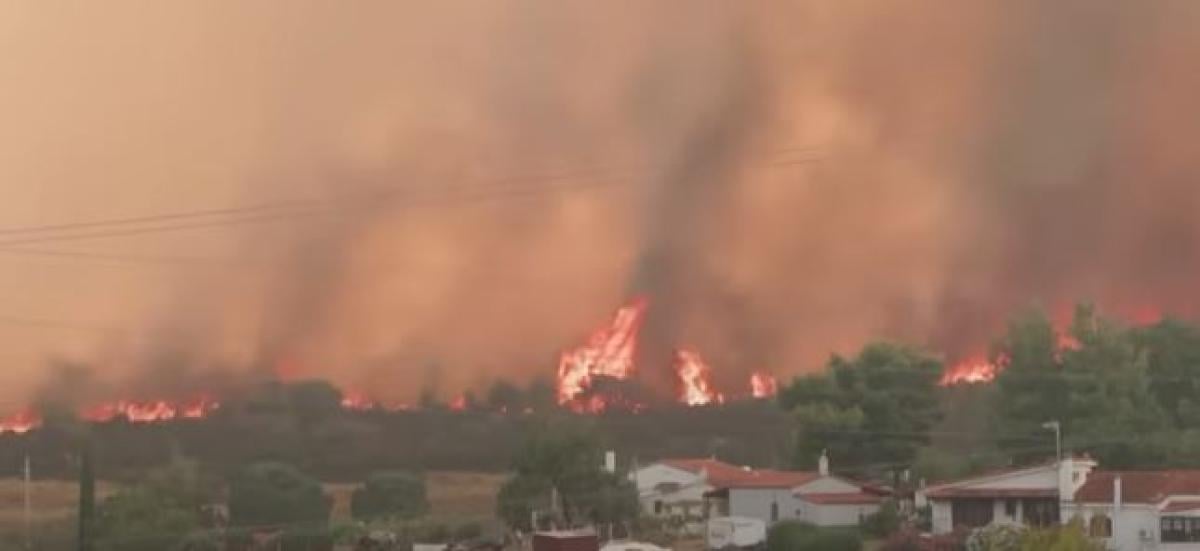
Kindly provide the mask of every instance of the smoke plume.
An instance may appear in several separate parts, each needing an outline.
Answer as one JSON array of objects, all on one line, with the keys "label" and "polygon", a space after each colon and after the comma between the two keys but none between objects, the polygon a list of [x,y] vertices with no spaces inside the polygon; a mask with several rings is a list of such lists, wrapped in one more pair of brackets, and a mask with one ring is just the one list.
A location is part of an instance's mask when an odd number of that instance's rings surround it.
[{"label": "smoke plume", "polygon": [[71,365],[86,367],[94,394],[180,392],[248,377],[323,377],[394,400],[411,400],[425,387],[451,392],[502,377],[526,378],[553,373],[557,350],[575,344],[633,294],[651,300],[640,358],[644,376],[664,385],[671,347],[692,346],[712,365],[719,384],[743,386],[752,369],[791,374],[817,369],[830,352],[848,352],[872,338],[908,339],[954,358],[980,349],[1014,311],[1036,302],[1056,312],[1081,299],[1130,319],[1160,311],[1193,316],[1200,265],[1200,191],[1192,164],[1200,157],[1199,74],[1200,6],[1185,0],[1137,4],[1115,0],[935,2],[916,8],[877,2],[673,1],[642,5],[527,0],[500,4],[367,2],[348,7],[314,1],[53,6],[40,3],[0,8],[0,181],[5,182],[0,214],[6,229],[254,205],[249,212],[215,214],[164,231],[37,241],[55,232],[0,233],[0,336],[5,404],[24,403]]}]

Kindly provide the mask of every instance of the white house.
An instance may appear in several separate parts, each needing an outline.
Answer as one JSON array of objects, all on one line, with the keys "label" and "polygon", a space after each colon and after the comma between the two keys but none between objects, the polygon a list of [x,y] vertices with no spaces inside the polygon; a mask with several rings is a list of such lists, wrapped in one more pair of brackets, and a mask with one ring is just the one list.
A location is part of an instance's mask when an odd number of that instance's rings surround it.
[{"label": "white house", "polygon": [[1117,551],[1146,551],[1200,548],[1200,471],[1105,471],[1096,469],[1096,462],[1087,458],[1067,458],[1059,462],[997,472],[927,488],[918,494],[918,502],[925,499],[932,508],[932,527],[935,534],[947,533],[958,527],[974,528],[996,523],[1007,523],[1037,526],[1064,523],[1074,519],[1083,523],[1090,536],[1104,541],[1109,549]]},{"label": "white house", "polygon": [[749,471],[707,493],[709,518],[727,516],[758,519],[770,524],[787,519],[801,520],[820,526],[855,526],[866,516],[878,511],[883,499],[881,492],[830,474],[827,458],[822,457],[817,472],[761,470]]},{"label": "white house", "polygon": [[932,531],[936,534],[948,533],[957,528],[976,528],[995,523],[1019,524],[1033,526],[1044,526],[1059,523],[1062,518],[1061,509],[1064,501],[1068,501],[1077,489],[1083,485],[1096,463],[1089,458],[1067,458],[1060,462],[1052,462],[1025,468],[1003,470],[963,480],[931,486],[917,493],[918,506],[927,501],[932,511]]},{"label": "white house", "polygon": [[650,465],[633,470],[630,475],[637,488],[643,513],[650,515],[674,518],[687,521],[702,520],[706,517],[704,495],[719,486],[727,484],[752,471],[713,459],[666,459]]},{"label": "white house", "polygon": [[1091,536],[1104,539],[1110,548],[1125,551],[1184,549],[1200,549],[1200,471],[1167,470],[1163,471],[1094,471],[1075,495],[1072,503],[1064,508],[1064,515],[1083,520]]}]

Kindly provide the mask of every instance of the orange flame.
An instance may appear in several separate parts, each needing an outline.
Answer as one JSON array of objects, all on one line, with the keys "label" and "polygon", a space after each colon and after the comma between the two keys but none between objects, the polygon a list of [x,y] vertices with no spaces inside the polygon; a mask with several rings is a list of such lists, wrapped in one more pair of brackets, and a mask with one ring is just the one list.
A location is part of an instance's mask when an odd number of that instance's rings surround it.
[{"label": "orange flame", "polygon": [[32,409],[26,408],[6,418],[0,419],[0,434],[7,433],[23,434],[40,426],[42,422],[40,414]]},{"label": "orange flame", "polygon": [[[590,387],[594,376],[604,376],[625,380],[633,374],[637,337],[647,306],[645,298],[637,298],[617,311],[611,323],[592,334],[584,345],[562,353],[559,363],[557,397],[559,404],[569,404]],[[584,404],[576,404],[576,409],[594,412],[603,410],[605,406],[602,398],[593,397]]]},{"label": "orange flame", "polygon": [[468,403],[467,397],[465,393],[459,393],[449,404],[449,408],[453,411],[464,411],[467,409]]},{"label": "orange flame", "polygon": [[750,385],[753,397],[759,399],[773,397],[777,392],[777,380],[770,374],[763,371],[757,371],[752,374],[750,378]]},{"label": "orange flame", "polygon": [[106,422],[122,416],[131,422],[142,423],[165,421],[179,418],[190,419],[198,419],[219,408],[220,404],[205,394],[188,400],[175,402],[164,400],[134,401],[120,400],[84,408],[79,411],[80,418],[94,422]]},{"label": "orange flame", "polygon": [[999,368],[985,357],[977,356],[959,362],[944,372],[939,384],[945,386],[964,384],[986,383],[994,380]]},{"label": "orange flame", "polygon": [[679,400],[690,406],[704,405],[723,402],[723,396],[713,389],[709,379],[711,371],[697,352],[684,349],[676,350],[675,369],[681,383],[679,395]]}]

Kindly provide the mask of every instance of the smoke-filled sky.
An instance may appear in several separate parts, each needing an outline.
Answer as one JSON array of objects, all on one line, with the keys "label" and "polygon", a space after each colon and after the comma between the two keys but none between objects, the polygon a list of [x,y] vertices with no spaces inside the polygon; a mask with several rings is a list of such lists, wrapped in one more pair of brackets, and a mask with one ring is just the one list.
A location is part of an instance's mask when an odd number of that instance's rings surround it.
[{"label": "smoke-filled sky", "polygon": [[[1053,310],[1082,299],[1123,317],[1161,310],[1193,315],[1200,268],[1200,115],[1200,4],[1190,0],[938,1],[917,6],[875,1],[465,2],[131,2],[7,2],[0,11],[0,409],[13,409],[57,378],[63,362],[85,365],[96,393],[177,391],[249,373],[321,376],[392,399],[409,399],[430,385],[446,394],[505,376],[522,379],[553,372],[558,350],[575,344],[634,293],[650,296],[641,369],[661,374],[671,346],[694,346],[711,362],[719,382],[742,385],[751,368],[787,374],[816,370],[831,351],[848,352],[872,337],[903,338],[955,357],[982,349],[1010,314],[1035,302]],[[253,210],[58,230],[13,230],[242,207]]]}]

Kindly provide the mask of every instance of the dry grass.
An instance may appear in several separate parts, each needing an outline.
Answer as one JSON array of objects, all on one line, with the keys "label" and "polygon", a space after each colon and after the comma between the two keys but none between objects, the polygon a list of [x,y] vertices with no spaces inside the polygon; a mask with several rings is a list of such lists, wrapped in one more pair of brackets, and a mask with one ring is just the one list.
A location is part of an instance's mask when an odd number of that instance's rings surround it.
[{"label": "dry grass", "polygon": [[[507,475],[463,472],[431,472],[426,474],[428,496],[434,517],[461,520],[488,520],[494,516],[495,500],[500,487]],[[350,517],[349,503],[351,494],[356,485],[352,484],[328,484],[325,489],[334,497],[334,507],[332,515],[333,519],[346,519]]]},{"label": "dry grass", "polygon": [[[38,523],[67,520],[75,517],[78,500],[78,484],[73,481],[60,481],[47,480],[32,482],[30,486],[31,508],[31,521]],[[23,530],[24,522],[24,497],[23,480],[8,478],[0,480],[0,533]],[[97,499],[102,499],[114,493],[118,487],[114,484],[103,482],[97,482]]]}]

